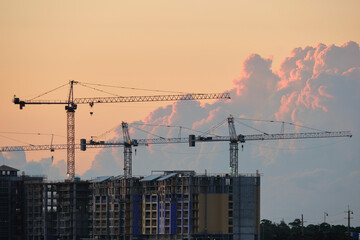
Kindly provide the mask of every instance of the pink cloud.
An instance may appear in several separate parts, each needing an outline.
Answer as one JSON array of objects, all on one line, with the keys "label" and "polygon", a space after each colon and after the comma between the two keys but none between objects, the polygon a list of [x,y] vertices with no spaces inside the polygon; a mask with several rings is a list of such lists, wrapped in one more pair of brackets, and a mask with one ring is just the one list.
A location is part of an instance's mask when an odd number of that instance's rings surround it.
[{"label": "pink cloud", "polygon": [[[234,88],[230,90],[232,100],[225,101],[215,101],[211,103],[203,104],[199,102],[177,102],[157,109],[152,112],[142,121],[146,124],[157,125],[180,125],[204,132],[225,119],[230,115],[258,119],[276,119],[280,121],[289,121],[307,125],[323,126],[325,121],[329,126],[337,126],[339,122],[344,122],[343,116],[352,116],[347,118],[347,126],[356,126],[354,119],[358,119],[359,111],[352,111],[357,107],[359,101],[360,79],[360,55],[358,43],[350,42],[339,47],[331,45],[320,44],[314,47],[297,48],[292,51],[289,57],[285,59],[278,70],[272,71],[272,59],[255,54],[250,55],[245,59],[239,72],[240,77],[234,80]],[[224,156],[216,152],[208,156],[204,153],[215,151],[217,145],[203,144],[198,156],[187,157],[171,154],[170,159],[177,164],[169,166],[182,166],[186,168],[200,167],[205,164],[219,171],[227,171],[227,165],[224,161],[218,162]],[[151,132],[147,136],[135,129],[132,130],[132,138],[155,137],[150,134],[166,137],[177,137],[179,130],[172,128],[138,126],[142,129]],[[146,157],[153,163],[153,168],[163,168],[165,159],[160,154],[170,148],[174,149],[181,148],[175,145],[169,146],[149,146]],[[278,154],[272,150],[262,151],[263,155],[257,150],[253,157],[271,156],[273,164]],[[224,129],[218,129],[217,135],[228,135],[228,130],[226,125]],[[246,129],[237,129],[238,133],[247,134]],[[147,167],[139,165],[140,169]],[[339,55],[341,60],[337,59]]]}]

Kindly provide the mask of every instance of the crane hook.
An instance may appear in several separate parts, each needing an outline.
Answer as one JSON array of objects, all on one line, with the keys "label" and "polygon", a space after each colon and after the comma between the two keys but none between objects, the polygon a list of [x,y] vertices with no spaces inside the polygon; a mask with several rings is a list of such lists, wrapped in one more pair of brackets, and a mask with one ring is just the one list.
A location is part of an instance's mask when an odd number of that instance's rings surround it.
[{"label": "crane hook", "polygon": [[[89,104],[90,108],[92,108],[94,104],[94,102],[90,102]],[[92,116],[93,115],[93,111],[90,111],[90,115]]]}]

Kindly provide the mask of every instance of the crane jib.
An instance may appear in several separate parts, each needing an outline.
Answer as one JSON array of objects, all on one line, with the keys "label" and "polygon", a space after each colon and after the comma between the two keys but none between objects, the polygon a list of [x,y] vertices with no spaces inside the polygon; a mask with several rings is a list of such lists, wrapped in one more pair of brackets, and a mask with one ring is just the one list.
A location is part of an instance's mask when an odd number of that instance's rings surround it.
[{"label": "crane jib", "polygon": [[[141,102],[162,101],[166,101],[189,100],[193,100],[216,99],[231,99],[229,92],[221,93],[197,94],[199,93],[191,94],[169,95],[140,96],[130,96],[108,97],[81,98],[75,98],[72,103],[72,104],[85,104],[104,103],[110,103],[133,102]],[[69,101],[65,100],[25,100],[23,101],[18,98],[14,98],[13,102],[20,105],[20,108],[22,108],[27,104],[62,104],[64,105],[71,104]]]}]

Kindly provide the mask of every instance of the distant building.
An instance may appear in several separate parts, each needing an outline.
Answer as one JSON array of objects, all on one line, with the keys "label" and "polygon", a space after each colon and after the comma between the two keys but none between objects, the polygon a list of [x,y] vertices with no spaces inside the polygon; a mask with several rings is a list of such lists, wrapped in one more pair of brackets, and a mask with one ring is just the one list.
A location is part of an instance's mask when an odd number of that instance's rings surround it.
[{"label": "distant building", "polygon": [[5,165],[1,165],[0,168],[0,239],[24,239],[25,233],[26,220],[25,209],[25,205],[26,201],[24,193],[25,189],[24,185],[28,182],[34,182],[39,183],[43,181],[43,177],[31,177],[23,175],[19,177],[17,174],[18,170]]},{"label": "distant building", "polygon": [[89,183],[86,181],[77,181],[73,182],[65,181],[60,181],[56,182],[29,182],[25,183],[26,208],[25,207],[26,217],[26,234],[25,232],[26,239],[34,239],[38,240],[47,239],[76,239],[87,238],[89,234],[89,212],[88,208],[90,192],[89,191]]}]

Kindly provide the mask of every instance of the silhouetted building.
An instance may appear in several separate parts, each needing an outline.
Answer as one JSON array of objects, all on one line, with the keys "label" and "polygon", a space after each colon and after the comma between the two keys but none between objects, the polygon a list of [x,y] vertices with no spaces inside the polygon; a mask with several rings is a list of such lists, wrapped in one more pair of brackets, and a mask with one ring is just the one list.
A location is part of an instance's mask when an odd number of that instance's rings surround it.
[{"label": "silhouetted building", "polygon": [[60,181],[56,182],[42,182],[38,183],[32,182],[25,183],[26,209],[26,239],[76,239],[87,238],[89,235],[89,212],[88,208],[89,204],[89,182],[85,181],[77,181],[73,182],[65,181]]},{"label": "silhouetted building", "polygon": [[43,181],[43,177],[32,177],[23,175],[19,177],[17,174],[18,170],[5,165],[1,165],[0,168],[0,239],[24,239],[26,222],[25,207],[26,200],[24,195],[25,189],[24,185],[28,182],[35,182],[38,184]]}]

